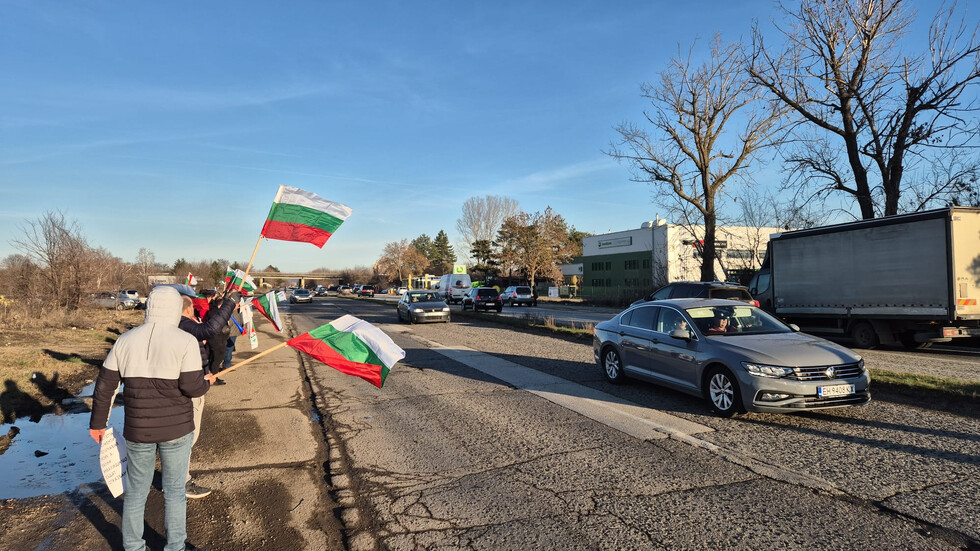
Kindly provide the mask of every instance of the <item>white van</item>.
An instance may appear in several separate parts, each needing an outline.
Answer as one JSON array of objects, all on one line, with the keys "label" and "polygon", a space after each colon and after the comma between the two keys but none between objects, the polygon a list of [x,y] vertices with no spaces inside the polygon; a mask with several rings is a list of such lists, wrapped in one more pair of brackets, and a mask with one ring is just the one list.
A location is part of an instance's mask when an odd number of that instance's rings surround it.
[{"label": "white van", "polygon": [[433,288],[437,290],[447,303],[461,303],[463,299],[469,291],[471,287],[471,280],[469,274],[448,274],[440,277],[439,281]]}]

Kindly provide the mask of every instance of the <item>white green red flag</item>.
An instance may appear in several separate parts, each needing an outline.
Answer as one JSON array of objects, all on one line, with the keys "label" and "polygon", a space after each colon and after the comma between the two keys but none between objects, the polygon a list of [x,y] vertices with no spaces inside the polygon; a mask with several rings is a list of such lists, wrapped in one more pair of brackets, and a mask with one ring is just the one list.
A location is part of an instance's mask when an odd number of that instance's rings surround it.
[{"label": "white green red flag", "polygon": [[282,325],[277,304],[278,298],[278,294],[275,290],[270,292],[262,296],[251,299],[252,306],[261,314],[267,318],[278,332],[282,332]]},{"label": "white green red flag", "polygon": [[264,238],[311,243],[321,248],[352,212],[351,208],[345,205],[323,199],[315,194],[298,188],[281,185],[275,199],[261,233]]},{"label": "white green red flag", "polygon": [[233,269],[229,267],[227,270],[225,280],[224,280],[226,288],[230,290],[236,289],[240,289],[243,295],[246,295],[254,293],[256,287],[252,276],[245,277],[245,273],[241,270]]},{"label": "white green red flag", "polygon": [[330,323],[287,341],[287,345],[306,353],[323,363],[341,372],[359,377],[381,388],[390,370],[397,362],[405,357],[405,352],[392,341],[390,337],[376,327],[354,316],[346,315]]},{"label": "white green red flag", "polygon": [[196,278],[193,274],[189,272],[185,281],[185,285],[192,286],[197,285],[198,282]]}]

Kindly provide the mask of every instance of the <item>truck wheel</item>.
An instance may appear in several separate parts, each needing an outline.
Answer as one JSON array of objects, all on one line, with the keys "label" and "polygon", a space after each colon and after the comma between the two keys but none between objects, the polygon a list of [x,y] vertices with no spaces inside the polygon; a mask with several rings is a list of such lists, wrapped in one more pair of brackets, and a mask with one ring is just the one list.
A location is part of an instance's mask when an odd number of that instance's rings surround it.
[{"label": "truck wheel", "polygon": [[880,343],[878,336],[873,326],[867,322],[857,322],[851,327],[850,334],[857,348],[872,349],[878,346]]},{"label": "truck wheel", "polygon": [[903,333],[898,336],[900,341],[906,348],[915,349],[926,349],[931,347],[933,343],[931,342],[917,342],[914,338],[913,333]]}]

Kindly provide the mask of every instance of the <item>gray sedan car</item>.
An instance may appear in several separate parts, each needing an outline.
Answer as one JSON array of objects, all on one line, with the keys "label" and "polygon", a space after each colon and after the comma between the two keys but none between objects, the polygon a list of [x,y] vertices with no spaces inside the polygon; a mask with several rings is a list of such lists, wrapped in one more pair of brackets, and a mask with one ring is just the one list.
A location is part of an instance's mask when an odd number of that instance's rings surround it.
[{"label": "gray sedan car", "polygon": [[411,323],[416,323],[433,321],[450,322],[450,307],[436,291],[414,290],[403,294],[397,305],[397,313],[399,321],[407,320]]},{"label": "gray sedan car", "polygon": [[712,299],[671,299],[632,306],[608,321],[597,324],[594,334],[594,358],[610,382],[618,383],[629,377],[641,379],[705,398],[712,410],[723,416],[746,411],[769,412],[789,412],[865,404],[870,401],[870,377],[860,356],[843,346],[803,333],[794,325],[788,326],[755,306],[735,301]]}]

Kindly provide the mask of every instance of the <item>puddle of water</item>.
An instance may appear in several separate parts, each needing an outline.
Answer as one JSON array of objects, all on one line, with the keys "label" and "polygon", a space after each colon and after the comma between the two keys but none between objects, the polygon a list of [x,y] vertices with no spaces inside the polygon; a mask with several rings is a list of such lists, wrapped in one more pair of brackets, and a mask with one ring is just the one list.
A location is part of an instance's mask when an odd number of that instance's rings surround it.
[{"label": "puddle of water", "polygon": [[[9,449],[0,456],[0,499],[24,498],[72,491],[80,485],[90,483],[103,484],[99,458],[100,446],[91,439],[88,432],[90,412],[76,414],[56,415],[44,415],[38,423],[24,422],[19,421],[13,425],[21,430],[12,440]],[[119,436],[123,433],[124,418],[123,407],[115,407],[110,415],[109,424]],[[0,425],[0,430],[6,432],[11,425]],[[47,453],[40,457],[36,457],[36,451]],[[87,394],[91,396],[91,388]],[[84,391],[79,395],[86,395]]]}]

